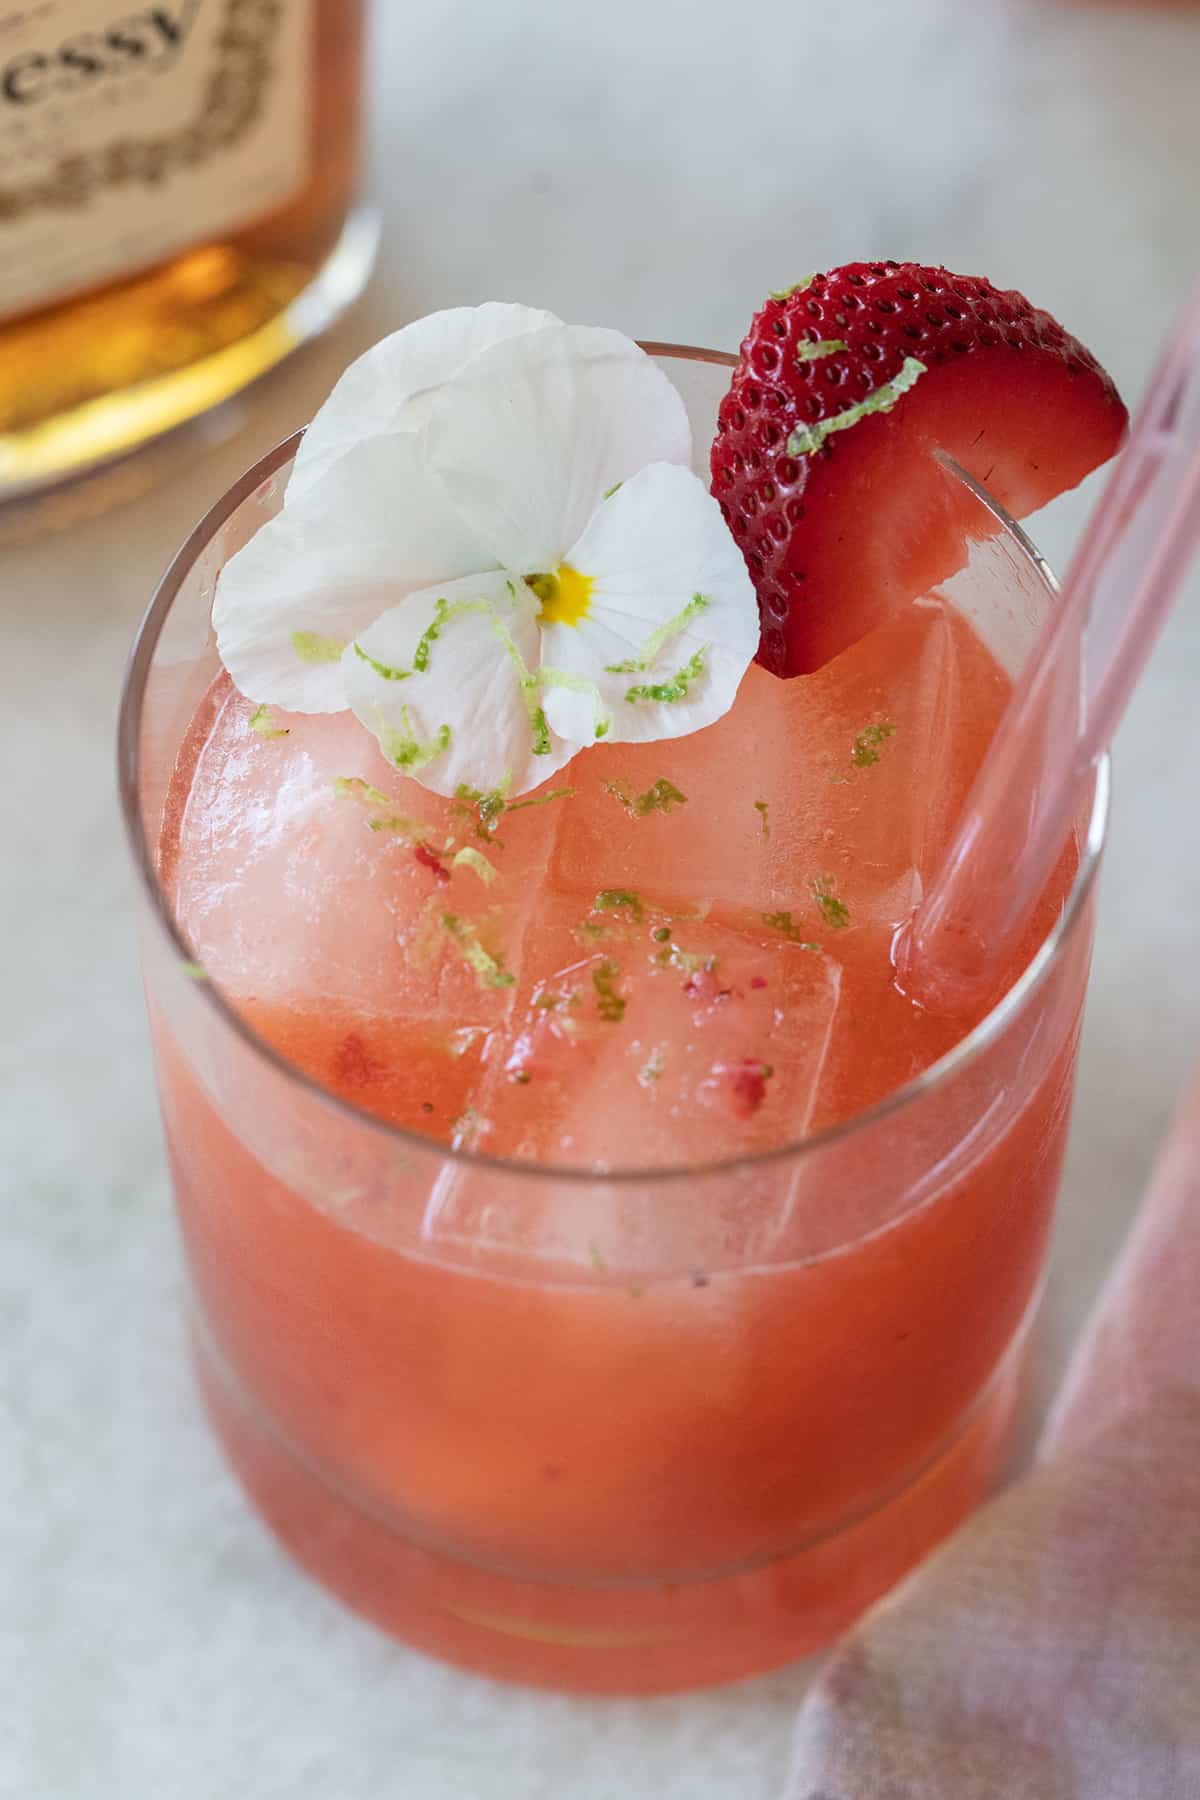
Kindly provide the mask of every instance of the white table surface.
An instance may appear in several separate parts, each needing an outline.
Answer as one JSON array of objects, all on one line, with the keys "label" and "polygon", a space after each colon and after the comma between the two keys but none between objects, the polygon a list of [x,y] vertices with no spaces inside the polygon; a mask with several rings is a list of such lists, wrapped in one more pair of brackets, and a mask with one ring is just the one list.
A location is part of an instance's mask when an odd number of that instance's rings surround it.
[{"label": "white table surface", "polygon": [[[181,1352],[180,1278],[143,1024],[109,748],[122,660],[154,579],[185,530],[246,462],[308,415],[348,357],[385,329],[442,304],[503,296],[634,332],[733,347],[764,290],[851,256],[914,256],[1016,284],[1065,320],[1134,393],[1200,259],[1200,11],[1176,7],[930,0],[606,0],[595,8],[524,0],[376,0],[370,185],[387,218],[382,268],[366,303],[324,343],[249,396],[234,441],[195,449],[153,493],[55,537],[0,552],[3,641],[0,743],[0,1794],[7,1800],[536,1800],[541,1796],[767,1800],[778,1794],[804,1670],[709,1695],[637,1704],[545,1697],[462,1676],[393,1645],[301,1579],[244,1505],[201,1422]],[[1200,583],[1194,579],[1123,731],[1096,964],[1042,1356],[1044,1394],[1111,1258],[1200,1034],[1200,725]],[[1083,513],[1078,496],[1053,508],[1039,535],[1060,563]]]}]

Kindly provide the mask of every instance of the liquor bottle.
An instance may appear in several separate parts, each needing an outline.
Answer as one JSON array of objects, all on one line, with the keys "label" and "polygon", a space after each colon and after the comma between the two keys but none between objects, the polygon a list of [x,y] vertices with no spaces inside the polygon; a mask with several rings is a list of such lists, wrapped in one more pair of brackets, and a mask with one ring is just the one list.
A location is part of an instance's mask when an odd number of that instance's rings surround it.
[{"label": "liquor bottle", "polygon": [[0,502],[22,499],[134,448],[227,398],[327,324],[362,287],[374,256],[375,222],[356,206],[365,0],[0,0]]}]

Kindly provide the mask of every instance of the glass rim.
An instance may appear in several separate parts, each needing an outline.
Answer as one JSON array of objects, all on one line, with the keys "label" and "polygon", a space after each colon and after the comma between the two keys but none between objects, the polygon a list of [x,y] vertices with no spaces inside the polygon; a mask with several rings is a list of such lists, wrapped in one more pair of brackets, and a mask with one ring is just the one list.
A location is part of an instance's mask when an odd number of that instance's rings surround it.
[{"label": "glass rim", "polygon": [[[1111,789],[1111,763],[1107,752],[1096,766],[1087,830],[1072,886],[1058,918],[1016,980],[968,1033],[925,1069],[866,1108],[819,1131],[764,1150],[697,1163],[623,1167],[607,1172],[590,1167],[539,1163],[448,1145],[379,1117],[339,1095],[285,1057],[254,1030],[211,980],[194,984],[199,999],[245,1046],[292,1086],[356,1124],[423,1155],[497,1175],[576,1186],[601,1184],[634,1188],[652,1182],[687,1182],[768,1168],[792,1158],[799,1161],[870,1130],[934,1093],[971,1065],[1002,1035],[1040,990],[1072,937],[1094,886],[1106,837]],[[126,839],[144,897],[180,969],[193,962],[192,952],[160,881],[141,811],[141,727],[147,682],[163,626],[193,565],[217,532],[260,485],[292,459],[307,427],[301,427],[259,457],[207,510],[170,561],[139,623],[123,676],[117,731],[118,790]],[[1022,527],[984,488],[941,451],[937,455],[976,495],[1056,595],[1060,588],[1051,568]],[[654,357],[734,368],[737,356],[693,346],[642,340],[641,347]]]}]

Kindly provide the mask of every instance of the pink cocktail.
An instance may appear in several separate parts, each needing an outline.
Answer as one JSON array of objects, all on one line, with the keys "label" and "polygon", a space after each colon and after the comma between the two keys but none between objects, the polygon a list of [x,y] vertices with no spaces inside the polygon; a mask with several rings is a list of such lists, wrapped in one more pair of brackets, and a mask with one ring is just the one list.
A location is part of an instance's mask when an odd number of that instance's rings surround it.
[{"label": "pink cocktail", "polygon": [[[393,767],[352,718],[255,709],[217,669],[206,627],[214,580],[225,560],[278,505],[288,446],[241,482],[195,534],[155,601],[135,659],[122,737],[126,799],[147,897],[146,963],[166,1131],[193,1284],[196,1353],[208,1402],[241,1477],[283,1540],[315,1574],[389,1629],[444,1656],[506,1676],[580,1688],[653,1690],[725,1678],[771,1665],[821,1643],[946,1532],[995,1477],[1017,1391],[1021,1346],[1041,1277],[1070,1101],[1105,803],[1102,781],[1013,964],[972,1010],[936,1017],[913,1003],[893,980],[891,941],[933,871],[1052,590],[1015,532],[979,506],[979,540],[967,570],[809,676],[785,683],[752,666],[728,715],[694,738],[590,749],[533,794],[431,795]],[[728,368],[723,359],[668,352],[662,362],[708,430]]]}]

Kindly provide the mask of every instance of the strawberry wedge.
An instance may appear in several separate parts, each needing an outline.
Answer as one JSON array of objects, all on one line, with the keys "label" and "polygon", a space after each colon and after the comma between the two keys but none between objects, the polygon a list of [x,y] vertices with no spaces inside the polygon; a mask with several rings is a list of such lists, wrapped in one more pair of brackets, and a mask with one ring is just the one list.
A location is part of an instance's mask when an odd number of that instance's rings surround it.
[{"label": "strawberry wedge", "polygon": [[999,291],[986,280],[910,263],[849,264],[771,298],[755,316],[719,416],[711,457],[712,489],[745,556],[757,589],[762,623],[759,661],[780,677],[812,672],[964,564],[969,544],[989,529],[982,506],[934,461],[933,451],[946,450],[1016,518],[1024,517],[1073,485],[1117,451],[1128,417],[1110,376],[1081,344],[1016,291]]}]

